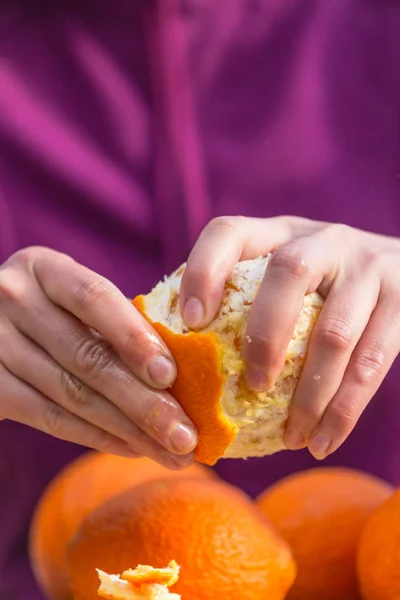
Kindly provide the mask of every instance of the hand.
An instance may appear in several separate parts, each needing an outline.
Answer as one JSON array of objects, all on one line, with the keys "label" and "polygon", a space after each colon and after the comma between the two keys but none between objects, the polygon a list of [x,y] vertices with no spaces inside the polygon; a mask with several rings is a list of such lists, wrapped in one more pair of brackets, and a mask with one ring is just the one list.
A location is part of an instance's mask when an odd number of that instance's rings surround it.
[{"label": "hand", "polygon": [[316,458],[321,459],[336,450],[352,430],[362,412],[379,387],[400,349],[400,240],[384,237],[343,226],[311,221],[295,217],[260,219],[235,217],[214,219],[204,230],[190,256],[182,284],[181,309],[188,326],[201,328],[211,321],[219,307],[224,285],[236,262],[274,252],[249,317],[247,334],[253,343],[245,345],[248,382],[253,389],[267,389],[273,384],[283,367],[287,348],[305,295],[317,290],[326,298],[324,307],[313,331],[303,371],[293,400],[291,414],[286,427],[285,442],[289,450],[307,446]]},{"label": "hand", "polygon": [[36,428],[59,438],[100,450],[128,457],[147,456],[170,468],[183,468],[193,460],[191,452],[196,444],[196,435],[192,425],[180,407],[165,389],[174,381],[176,370],[172,357],[158,335],[114,285],[66,256],[44,248],[35,247],[19,251],[0,267],[0,418],[13,420]]}]

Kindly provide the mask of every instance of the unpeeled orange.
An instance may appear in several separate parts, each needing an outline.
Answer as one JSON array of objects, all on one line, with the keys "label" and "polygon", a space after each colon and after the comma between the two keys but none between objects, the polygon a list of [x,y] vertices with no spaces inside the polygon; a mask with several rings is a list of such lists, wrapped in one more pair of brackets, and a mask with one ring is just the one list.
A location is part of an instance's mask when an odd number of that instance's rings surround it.
[{"label": "unpeeled orange", "polygon": [[365,600],[400,600],[400,489],[380,507],[370,517],[363,532],[359,546],[357,563],[361,592]]},{"label": "unpeeled orange", "polygon": [[32,567],[39,585],[50,600],[70,600],[70,594],[68,584],[66,556],[67,548],[84,517],[106,500],[146,481],[168,477],[175,478],[212,476],[212,472],[199,465],[193,465],[184,471],[169,471],[148,459],[129,459],[101,453],[89,452],[76,460],[68,466],[52,481],[43,495],[36,509],[30,530],[30,554]]},{"label": "unpeeled orange", "polygon": [[288,546],[272,528],[257,507],[239,490],[216,480],[190,479],[154,481],[116,497],[100,507],[86,518],[70,547],[69,558],[71,585],[75,600],[96,600],[98,581],[95,569],[117,574],[139,563],[162,568],[173,558],[180,566],[180,578],[173,591],[181,595],[184,600],[275,600],[283,600],[295,577],[295,565]]},{"label": "unpeeled orange", "polygon": [[[353,600],[359,598],[356,570],[356,551],[362,531],[368,518],[392,493],[392,487],[380,479],[355,470],[336,468],[318,468],[292,475],[282,480],[267,490],[258,500],[258,505],[271,522],[291,546],[298,568],[298,575],[296,581],[288,595],[288,600]],[[370,568],[375,568],[371,561]]]}]

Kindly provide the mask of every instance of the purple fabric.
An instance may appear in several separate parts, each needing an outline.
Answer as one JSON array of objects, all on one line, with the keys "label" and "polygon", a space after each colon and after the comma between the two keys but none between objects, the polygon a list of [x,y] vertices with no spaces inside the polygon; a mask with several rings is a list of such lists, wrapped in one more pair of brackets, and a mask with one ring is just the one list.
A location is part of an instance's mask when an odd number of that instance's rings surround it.
[{"label": "purple fabric", "polygon": [[[66,252],[114,281],[129,296],[148,289],[164,274],[184,260],[199,230],[212,216],[224,214],[267,216],[288,213],[341,222],[382,233],[400,236],[400,5],[392,0],[226,0],[0,0],[0,263],[21,247],[39,243]],[[0,599],[37,600],[41,597],[29,571],[26,553],[26,534],[31,511],[47,480],[81,450],[10,422],[0,424]],[[398,366],[393,369],[345,446],[326,462],[362,468],[400,484],[400,406],[397,389]],[[227,461],[217,466],[220,474],[254,494],[282,475],[315,464],[305,451],[245,462]]]}]

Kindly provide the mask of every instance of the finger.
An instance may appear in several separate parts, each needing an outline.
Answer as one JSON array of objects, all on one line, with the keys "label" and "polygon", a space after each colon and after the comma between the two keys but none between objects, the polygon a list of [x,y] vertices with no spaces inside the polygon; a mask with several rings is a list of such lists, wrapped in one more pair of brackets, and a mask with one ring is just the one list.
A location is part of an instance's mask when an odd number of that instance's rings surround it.
[{"label": "finger", "polygon": [[188,326],[194,328],[200,328],[209,324],[217,312],[221,302],[225,283],[231,274],[235,265],[239,261],[266,255],[278,247],[288,242],[294,237],[308,233],[320,226],[310,221],[293,217],[277,217],[269,219],[264,219],[237,217],[223,217],[215,219],[204,229],[191,253],[183,276],[180,297],[180,306],[183,317]]},{"label": "finger", "polygon": [[106,398],[84,384],[57,364],[53,359],[32,342],[23,336],[16,330],[9,326],[6,331],[2,326],[2,338],[8,340],[7,347],[0,345],[0,360],[9,372],[35,389],[71,413],[126,443],[136,455],[147,456],[164,465],[184,466],[190,461],[191,457],[178,457],[166,451],[157,442],[150,438],[121,411]]},{"label": "finger", "polygon": [[359,343],[354,351],[347,369],[341,386],[326,410],[321,420],[309,442],[309,449],[315,458],[322,459],[337,449],[346,439],[354,427],[365,408],[378,389],[394,361],[399,351],[400,320],[398,302],[393,302],[393,294],[385,294],[381,298]]},{"label": "finger", "polygon": [[[54,437],[100,451],[135,458],[140,457],[141,453],[134,450],[121,440],[73,415],[57,404],[53,402],[8,372],[4,366],[0,366],[0,376],[2,385],[1,400],[3,415],[6,418],[35,428]],[[167,460],[159,460],[158,462],[171,469],[183,469],[188,464],[181,464]]]},{"label": "finger", "polygon": [[179,454],[187,454],[192,452],[197,443],[197,436],[193,425],[177,402],[166,392],[154,390],[143,383],[137,378],[107,343],[74,317],[51,303],[40,288],[32,286],[28,294],[24,293],[8,306],[8,314],[19,330],[45,350],[63,369],[74,376],[81,382],[104,396],[119,408],[126,416],[169,451]]},{"label": "finger", "polygon": [[244,356],[247,363],[247,377],[250,387],[260,391],[270,388],[283,368],[288,346],[293,334],[304,300],[304,296],[317,288],[324,276],[335,268],[336,258],[336,250],[331,244],[321,242],[317,236],[299,238],[279,248],[273,255],[267,266],[264,278],[250,312],[245,339]]},{"label": "finger", "polygon": [[153,387],[166,388],[170,386],[176,377],[176,369],[174,361],[168,349],[155,331],[133,306],[129,300],[109,281],[64,255],[43,249],[37,249],[32,260],[32,269],[45,293],[54,303],[71,313],[87,325],[97,330],[109,341],[133,372],[141,379]]},{"label": "finger", "polygon": [[73,415],[38,392],[8,372],[3,365],[0,365],[1,394],[0,399],[2,417],[22,424],[30,426],[55,437],[101,451],[129,457],[138,457],[137,453],[124,442],[104,431],[92,425]]},{"label": "finger", "polygon": [[340,387],[350,358],[368,323],[377,302],[380,287],[379,280],[373,273],[371,277],[347,276],[335,282],[330,291],[318,320],[312,333],[306,360],[291,407],[291,414],[286,428],[285,437],[286,447],[293,450],[303,447],[318,424],[328,405]]}]

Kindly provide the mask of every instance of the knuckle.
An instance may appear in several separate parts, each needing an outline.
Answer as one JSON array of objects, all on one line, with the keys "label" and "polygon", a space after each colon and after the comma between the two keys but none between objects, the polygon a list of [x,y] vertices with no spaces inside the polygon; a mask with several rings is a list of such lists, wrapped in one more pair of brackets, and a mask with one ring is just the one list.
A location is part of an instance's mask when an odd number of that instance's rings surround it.
[{"label": "knuckle", "polygon": [[239,216],[220,216],[214,218],[206,227],[204,231],[208,236],[211,232],[211,236],[219,236],[224,233],[232,235],[243,246],[245,234],[244,235],[245,228],[244,223],[247,217]]},{"label": "knuckle", "polygon": [[99,276],[94,278],[85,279],[79,286],[75,294],[75,304],[82,309],[86,309],[89,308],[110,294],[111,290],[111,285],[109,281],[104,278]]},{"label": "knuckle", "polygon": [[399,324],[399,319],[398,315],[400,314],[400,284],[396,281],[392,281],[388,276],[388,282],[385,282],[385,293],[390,300],[390,304],[392,308],[393,314],[393,320],[397,327]]},{"label": "knuckle", "polygon": [[49,402],[46,406],[43,414],[41,423],[40,428],[43,432],[56,437],[62,437],[65,419],[65,412],[60,406],[53,402]]},{"label": "knuckle", "polygon": [[347,401],[332,403],[329,409],[328,415],[330,420],[335,424],[335,431],[338,436],[344,435],[353,429],[357,419],[356,408],[352,403],[347,400]]},{"label": "knuckle", "polygon": [[19,250],[9,257],[9,259],[2,265],[6,267],[10,266],[17,269],[22,269],[31,273],[35,273],[35,265],[39,263],[41,259],[52,255],[57,254],[55,251],[45,247],[39,246],[29,246]]},{"label": "knuckle", "polygon": [[373,277],[385,271],[386,261],[386,256],[382,256],[381,253],[377,253],[372,247],[367,246],[363,248],[363,252],[361,268],[364,276]]},{"label": "knuckle", "polygon": [[167,421],[165,412],[165,408],[162,407],[162,403],[158,399],[150,400],[146,401],[142,409],[142,421],[147,430],[154,431],[158,433],[165,433],[160,431],[159,422],[160,424],[160,415],[164,413],[163,415],[165,423],[165,428],[167,428]]},{"label": "knuckle", "polygon": [[[124,351],[128,353],[134,350],[137,352],[136,358],[143,366],[147,360],[150,347],[154,345],[158,349],[160,348],[160,344],[154,338],[154,336],[149,336],[149,334],[145,327],[133,327],[127,334],[122,347],[121,351]],[[144,352],[143,355],[139,352],[142,348]]]},{"label": "knuckle", "polygon": [[336,239],[342,239],[342,240],[348,236],[352,230],[352,227],[342,223],[329,223],[324,230],[324,235],[327,234]]},{"label": "knuckle", "polygon": [[297,415],[300,417],[300,421],[303,425],[302,429],[306,432],[311,433],[315,427],[321,419],[323,414],[323,409],[315,402],[309,403],[298,406],[296,408]]},{"label": "knuckle", "polygon": [[218,216],[211,220],[209,224],[208,223],[208,228],[214,229],[218,229],[223,228],[233,229],[240,234],[240,228],[241,224],[246,217],[240,216]]},{"label": "knuckle", "polygon": [[30,297],[25,279],[11,269],[6,269],[0,273],[0,303],[6,304],[11,303],[24,307],[29,304]]},{"label": "knuckle", "polygon": [[137,427],[137,428],[132,434],[131,438],[129,442],[130,446],[135,448],[136,452],[139,454],[146,455],[150,446],[152,445],[152,441],[148,434],[141,428]]},{"label": "knuckle", "polygon": [[130,448],[133,448],[138,457],[151,455],[152,449],[156,446],[158,446],[158,442],[156,440],[156,436],[150,434],[153,432],[146,433],[144,430],[139,430],[132,438],[129,442]]},{"label": "knuckle", "polygon": [[314,334],[316,341],[336,352],[345,353],[351,349],[353,337],[351,329],[347,323],[339,319],[331,318],[333,319],[325,319],[322,324],[316,326]]},{"label": "knuckle", "polygon": [[379,377],[384,364],[385,357],[383,349],[379,343],[374,346],[370,347],[363,351],[356,353],[351,362],[351,367],[354,379],[359,386],[367,386],[375,382]]},{"label": "knuckle", "polygon": [[249,333],[246,335],[251,342],[247,341],[244,346],[244,357],[247,363],[264,370],[266,369],[270,378],[276,377],[282,372],[285,362],[286,349],[278,344],[275,339],[264,334],[259,333],[255,334]]},{"label": "knuckle", "polygon": [[75,406],[84,407],[90,406],[92,403],[92,399],[87,386],[78,379],[68,372],[63,370],[61,373],[61,384],[64,391],[70,403]]},{"label": "knuckle", "polygon": [[[264,359],[275,356],[282,353],[277,343],[275,338],[261,331],[256,332],[249,329],[246,335],[244,350],[247,358],[260,357],[260,356]],[[262,360],[260,364],[264,364]],[[258,362],[257,360],[252,362]]]},{"label": "knuckle", "polygon": [[33,261],[36,259],[38,253],[39,247],[27,247],[17,251],[15,254],[13,254],[10,260],[10,263],[15,263],[24,267],[32,265]]},{"label": "knuckle", "polygon": [[114,365],[114,358],[108,344],[87,338],[80,342],[80,343],[75,354],[75,362],[78,373],[84,376],[96,375],[103,371],[109,370]]},{"label": "knuckle", "polygon": [[93,437],[90,445],[100,451],[105,452],[111,454],[115,453],[115,438],[105,430],[96,427],[93,432]]},{"label": "knuckle", "polygon": [[309,402],[299,401],[295,398],[291,408],[290,421],[291,426],[296,430],[301,431],[306,439],[311,435],[315,428],[322,418],[323,412],[320,405],[315,402]]},{"label": "knuckle", "polygon": [[311,272],[311,268],[309,263],[306,259],[304,251],[301,244],[297,242],[282,247],[275,251],[271,258],[270,262],[271,268],[273,268],[283,272],[287,275],[294,278],[305,278],[309,276]]},{"label": "knuckle", "polygon": [[186,269],[185,278],[186,285],[201,290],[207,289],[211,289],[214,281],[214,274],[213,269],[208,266],[209,265],[205,266],[196,260],[190,264],[190,269]]}]

